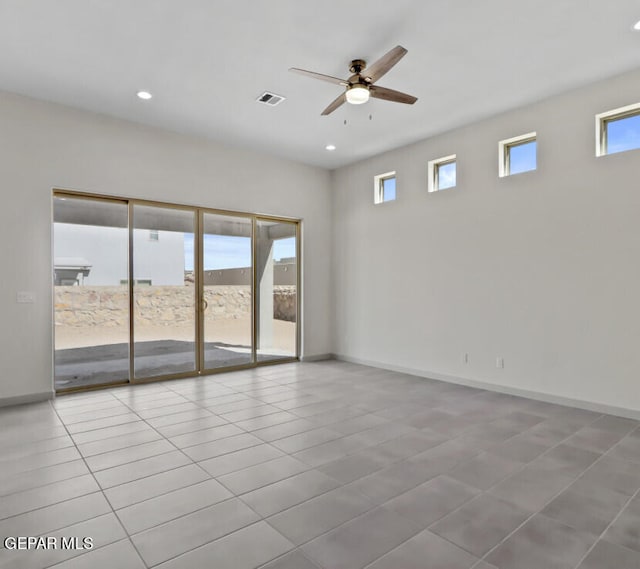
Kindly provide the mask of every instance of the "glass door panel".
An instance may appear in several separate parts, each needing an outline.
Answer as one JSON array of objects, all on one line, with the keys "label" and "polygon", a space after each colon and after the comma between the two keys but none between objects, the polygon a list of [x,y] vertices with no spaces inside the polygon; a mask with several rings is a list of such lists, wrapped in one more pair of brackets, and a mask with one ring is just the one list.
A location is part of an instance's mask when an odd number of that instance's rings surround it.
[{"label": "glass door panel", "polygon": [[195,210],[134,204],[133,208],[133,315],[134,351],[133,366],[135,379],[165,376],[196,371],[196,292],[194,239],[196,224]]},{"label": "glass door panel", "polygon": [[129,381],[129,346],[128,247],[128,207],[126,202],[55,195],[53,200],[54,282],[54,307],[55,329],[54,335],[55,387],[58,391]]},{"label": "glass door panel", "polygon": [[257,319],[257,362],[297,357],[297,295],[298,291],[297,266],[297,223],[278,221],[256,219],[255,261],[256,265]]},{"label": "glass door panel", "polygon": [[203,307],[204,369],[208,370],[248,364],[253,363],[252,348],[252,219],[248,217],[219,215],[205,212],[203,216],[202,263]]}]

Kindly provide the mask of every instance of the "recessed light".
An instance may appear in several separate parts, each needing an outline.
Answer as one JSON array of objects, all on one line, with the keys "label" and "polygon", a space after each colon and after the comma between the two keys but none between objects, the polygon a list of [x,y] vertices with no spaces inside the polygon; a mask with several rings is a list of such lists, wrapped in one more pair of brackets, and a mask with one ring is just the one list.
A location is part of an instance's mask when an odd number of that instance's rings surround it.
[{"label": "recessed light", "polygon": [[324,148],[328,151],[332,151],[336,150],[336,146],[332,144],[329,144]]},{"label": "recessed light", "polygon": [[638,21],[638,23],[637,21],[633,27],[634,30],[639,31],[640,31],[640,21]]},{"label": "recessed light", "polygon": [[152,94],[146,91],[141,91],[137,92],[137,97],[144,100],[148,100],[152,98]]}]

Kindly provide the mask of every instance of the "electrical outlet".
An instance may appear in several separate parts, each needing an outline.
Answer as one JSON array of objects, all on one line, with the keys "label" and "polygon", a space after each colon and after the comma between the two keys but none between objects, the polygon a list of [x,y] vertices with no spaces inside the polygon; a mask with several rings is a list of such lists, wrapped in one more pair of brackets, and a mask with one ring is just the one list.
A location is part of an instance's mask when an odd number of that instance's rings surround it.
[{"label": "electrical outlet", "polygon": [[504,358],[500,357],[497,357],[496,360],[496,368],[504,368]]},{"label": "electrical outlet", "polygon": [[16,302],[18,303],[31,304],[35,302],[35,295],[33,292],[21,291],[17,293],[16,298]]}]

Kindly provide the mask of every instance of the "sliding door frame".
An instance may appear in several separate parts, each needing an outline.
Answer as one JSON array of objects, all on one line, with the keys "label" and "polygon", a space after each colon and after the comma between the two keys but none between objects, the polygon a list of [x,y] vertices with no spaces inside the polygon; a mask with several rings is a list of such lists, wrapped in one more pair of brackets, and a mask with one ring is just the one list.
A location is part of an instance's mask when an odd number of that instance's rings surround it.
[{"label": "sliding door frame", "polygon": [[[200,297],[199,286],[200,281],[197,274],[199,222],[198,207],[179,204],[167,203],[147,200],[129,199],[129,246],[130,250],[129,259],[129,268],[131,276],[129,280],[129,299],[131,306],[131,313],[130,324],[131,328],[130,339],[132,346],[130,353],[130,374],[129,383],[133,385],[158,381],[187,378],[201,375],[199,365],[200,339],[198,335],[199,325],[199,301]],[[134,263],[135,259],[134,248],[134,206],[143,206],[192,212],[194,221],[194,285],[195,289],[194,298],[194,340],[195,344],[194,365],[194,370],[139,378],[135,378],[135,303],[134,292],[135,286]]]},{"label": "sliding door frame", "polygon": [[[54,190],[52,194],[51,229],[51,237],[52,241],[51,246],[51,275],[53,276],[55,272],[54,267],[54,235],[53,226],[55,222],[53,207],[53,198],[73,198],[104,203],[113,203],[127,206],[128,217],[127,222],[129,228],[131,221],[130,217],[129,200],[115,196]],[[120,379],[115,381],[93,384],[86,387],[82,386],[63,389],[55,389],[55,375],[56,371],[55,344],[55,280],[52,278],[52,323],[53,333],[52,340],[53,356],[52,360],[53,368],[53,377],[54,391],[58,394],[104,389],[112,387],[125,386],[130,384],[130,380],[126,379]],[[128,316],[128,326],[129,334],[128,347],[129,369],[129,379],[131,376],[131,364],[132,360],[131,343],[132,306],[130,293],[129,291]],[[127,269],[129,273],[131,269],[130,262],[131,256],[130,247],[128,247],[128,252]],[[130,275],[128,275],[129,285],[131,281]]]},{"label": "sliding door frame", "polygon": [[[199,362],[199,375],[205,375],[254,368],[256,360],[255,353],[255,338],[256,326],[254,306],[256,302],[255,293],[255,257],[254,253],[255,247],[254,239],[255,235],[255,214],[219,210],[211,208],[201,207],[198,213],[200,231],[196,237],[199,246],[197,263],[198,269],[198,279],[202,286],[198,289],[200,310],[198,315],[199,337],[198,345],[201,351]],[[251,220],[251,294],[251,362],[216,368],[205,368],[204,342],[205,338],[205,313],[207,308],[204,296],[204,214],[220,215],[231,217],[237,217]]]},{"label": "sliding door frame", "polygon": [[[259,299],[257,295],[255,300],[252,304],[253,312],[253,360],[258,366],[275,365],[290,362],[299,361],[300,357],[301,341],[301,327],[300,323],[301,305],[301,278],[302,274],[301,267],[301,229],[302,221],[298,219],[285,218],[267,215],[253,214],[252,231],[254,238],[257,234],[257,225],[258,221],[270,221],[295,225],[295,237],[296,241],[295,245],[296,261],[296,321],[295,356],[286,356],[258,362],[257,346],[258,336],[258,321]],[[257,253],[256,238],[252,239],[253,267],[253,288],[256,289],[257,285],[257,274],[256,267]]]},{"label": "sliding door frame", "polygon": [[[301,219],[236,211],[134,198],[55,188],[52,193],[52,198],[63,197],[121,203],[128,206],[128,240],[129,352],[129,380],[56,390],[57,395],[100,389],[117,386],[142,384],[175,379],[189,378],[300,361],[302,331],[301,320],[302,275],[301,264]],[[135,356],[134,293],[134,236],[133,211],[135,205],[151,206],[190,211],[194,211],[194,263],[195,309],[195,339],[196,347],[195,370],[136,379],[134,365]],[[251,363],[215,368],[204,368],[204,337],[205,304],[204,293],[204,213],[247,218],[251,219],[251,284]],[[257,309],[258,303],[256,265],[256,229],[258,220],[295,224],[296,250],[296,322],[295,355],[259,362],[257,358]]]}]

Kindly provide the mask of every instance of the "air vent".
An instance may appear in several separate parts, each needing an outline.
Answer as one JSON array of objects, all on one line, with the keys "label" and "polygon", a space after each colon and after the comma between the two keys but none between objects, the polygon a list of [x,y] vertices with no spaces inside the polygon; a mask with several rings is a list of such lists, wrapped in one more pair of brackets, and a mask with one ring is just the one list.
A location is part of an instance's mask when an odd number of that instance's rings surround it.
[{"label": "air vent", "polygon": [[283,96],[268,92],[264,92],[263,94],[259,96],[256,100],[257,102],[262,103],[269,106],[275,106],[285,100],[285,97]]}]

